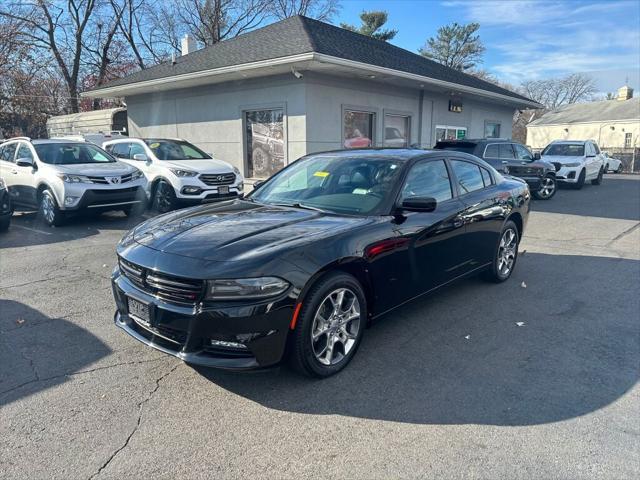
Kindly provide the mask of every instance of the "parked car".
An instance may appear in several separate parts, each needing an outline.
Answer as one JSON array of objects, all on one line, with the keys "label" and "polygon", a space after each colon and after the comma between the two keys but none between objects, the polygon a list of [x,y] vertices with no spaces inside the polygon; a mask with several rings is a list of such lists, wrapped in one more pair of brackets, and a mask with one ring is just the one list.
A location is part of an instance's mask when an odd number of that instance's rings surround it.
[{"label": "parked car", "polygon": [[556,177],[558,181],[568,184],[576,189],[581,189],[588,179],[594,185],[601,185],[605,169],[604,160],[602,155],[595,141],[590,140],[584,141],[563,140],[550,143],[542,152],[542,159],[553,164],[556,170]]},{"label": "parked car", "polygon": [[244,198],[174,212],[153,218],[130,231],[117,246],[118,265],[111,277],[116,304],[115,324],[139,341],[193,364],[229,369],[249,369],[277,364],[287,355],[295,368],[306,374],[322,378],[333,374],[345,367],[356,352],[368,322],[451,281],[481,272],[494,283],[508,280],[516,265],[519,242],[526,228],[531,196],[527,184],[517,179],[505,177],[483,161],[471,155],[452,151],[444,160],[440,151],[378,149],[328,152],[306,156],[281,170]]},{"label": "parked car", "polygon": [[149,194],[153,208],[162,213],[172,210],[181,206],[185,206],[235,197],[243,193],[244,179],[239,170],[228,163],[214,158],[187,141],[178,139],[150,138],[124,138],[105,142],[102,147],[122,161],[134,165],[142,171],[148,180]]},{"label": "parked car", "polygon": [[623,173],[624,165],[622,161],[609,156],[608,152],[602,152],[602,154],[605,158],[605,172]]},{"label": "parked car", "polygon": [[0,174],[4,179],[11,195],[14,206],[30,209],[39,209],[43,219],[49,225],[60,225],[67,214],[84,210],[97,212],[109,210],[121,210],[128,215],[136,205],[144,204],[145,200],[146,181],[142,172],[134,167],[118,161],[102,149],[90,143],[65,140],[32,140],[25,137],[9,139],[0,145]]},{"label": "parked car", "polygon": [[83,133],[78,133],[62,135],[57,135],[51,138],[57,139],[89,142],[101,147],[103,143],[114,139],[125,138],[129,138],[120,132],[85,132]]},{"label": "parked car", "polygon": [[472,154],[484,160],[497,170],[525,180],[536,198],[543,200],[551,199],[555,195],[557,188],[555,167],[551,163],[541,160],[539,154],[533,154],[528,148],[521,144],[510,140],[489,138],[491,139],[478,139],[446,140],[437,142],[435,149],[454,150]]},{"label": "parked car", "polygon": [[2,177],[0,177],[0,233],[8,230],[13,212],[12,204],[10,196],[6,187],[6,183]]}]

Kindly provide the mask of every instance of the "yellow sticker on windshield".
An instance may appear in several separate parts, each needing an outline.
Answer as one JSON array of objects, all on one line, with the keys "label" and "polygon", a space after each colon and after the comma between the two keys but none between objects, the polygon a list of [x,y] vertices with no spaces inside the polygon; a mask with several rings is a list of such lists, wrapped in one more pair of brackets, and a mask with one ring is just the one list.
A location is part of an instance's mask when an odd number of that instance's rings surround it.
[{"label": "yellow sticker on windshield", "polygon": [[150,147],[150,148],[154,149],[159,147],[160,145],[160,143],[156,143],[158,142],[154,143],[153,143],[149,145]]},{"label": "yellow sticker on windshield", "polygon": [[322,177],[323,178],[329,176],[329,172],[323,171],[318,171],[313,174],[313,175],[318,177]]}]

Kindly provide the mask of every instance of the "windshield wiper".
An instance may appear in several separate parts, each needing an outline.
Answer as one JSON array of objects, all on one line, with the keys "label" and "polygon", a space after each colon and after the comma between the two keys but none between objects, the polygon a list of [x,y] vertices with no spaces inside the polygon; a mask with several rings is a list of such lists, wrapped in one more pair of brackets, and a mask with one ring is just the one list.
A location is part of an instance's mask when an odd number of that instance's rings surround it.
[{"label": "windshield wiper", "polygon": [[323,213],[328,213],[327,211],[320,208],[311,206],[309,205],[298,203],[278,203],[276,204],[272,204],[270,205],[277,206],[281,206],[298,208],[303,209],[311,210]]}]

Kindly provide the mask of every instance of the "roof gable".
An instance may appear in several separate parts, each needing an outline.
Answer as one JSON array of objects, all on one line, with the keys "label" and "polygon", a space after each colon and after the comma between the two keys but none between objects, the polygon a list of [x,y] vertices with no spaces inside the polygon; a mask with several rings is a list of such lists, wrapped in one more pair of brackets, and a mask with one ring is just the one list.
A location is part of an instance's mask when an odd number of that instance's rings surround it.
[{"label": "roof gable", "polygon": [[603,121],[636,120],[640,119],[640,97],[623,101],[613,100],[608,100],[585,103],[578,103],[564,106],[558,109],[548,112],[538,119],[530,123],[529,126],[538,126],[558,124],[594,122]]}]

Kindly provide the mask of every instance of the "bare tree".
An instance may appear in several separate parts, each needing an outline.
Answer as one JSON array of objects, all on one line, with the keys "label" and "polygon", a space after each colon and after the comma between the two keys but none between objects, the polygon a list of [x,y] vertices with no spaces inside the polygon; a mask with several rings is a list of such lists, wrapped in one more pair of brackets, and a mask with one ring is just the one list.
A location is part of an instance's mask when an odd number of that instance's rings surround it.
[{"label": "bare tree", "polygon": [[272,0],[272,4],[270,10],[274,17],[278,19],[283,19],[297,15],[302,15],[307,17],[314,18],[321,21],[330,22],[340,9],[340,4],[339,0]]},{"label": "bare tree", "polygon": [[429,38],[424,46],[419,50],[420,54],[439,63],[455,69],[463,71],[471,69],[482,63],[482,56],[485,50],[485,48],[476,32],[480,29],[480,25],[476,23],[472,23],[465,25],[461,25],[455,22],[450,25],[443,26],[438,29],[436,37]]},{"label": "bare tree", "polygon": [[590,101],[597,92],[593,79],[587,75],[583,74],[571,74],[563,77],[540,80],[534,80],[523,82],[521,86],[522,93],[526,96],[542,104],[548,109],[552,110],[564,105],[585,101]]}]

